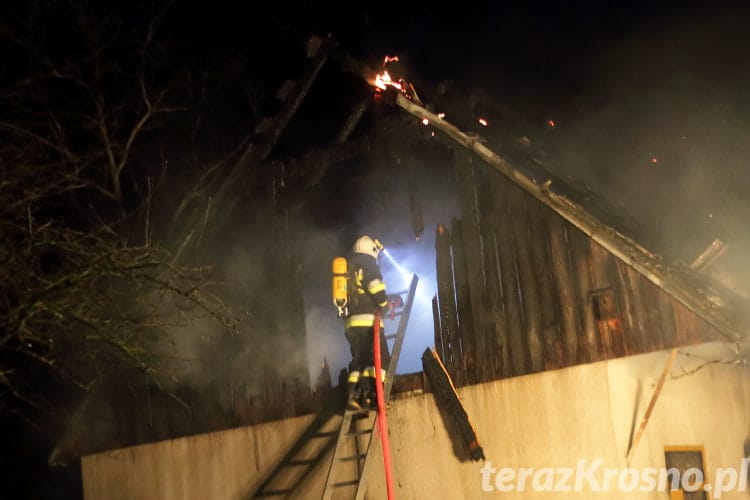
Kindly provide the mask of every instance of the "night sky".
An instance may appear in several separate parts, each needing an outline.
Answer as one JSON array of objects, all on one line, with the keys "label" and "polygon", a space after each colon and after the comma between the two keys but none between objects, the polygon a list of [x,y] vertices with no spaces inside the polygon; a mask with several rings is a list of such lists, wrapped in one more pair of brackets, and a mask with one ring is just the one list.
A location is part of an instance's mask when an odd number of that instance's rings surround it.
[{"label": "night sky", "polygon": [[[244,75],[259,94],[251,111],[243,102],[241,84],[225,81],[223,102],[215,103],[221,114],[212,118],[218,126],[246,134],[246,113],[272,113],[271,95],[281,80],[299,75],[306,63],[300,48],[311,34],[331,35],[347,50],[375,68],[385,55],[398,55],[405,75],[430,104],[430,97],[441,82],[447,82],[459,94],[481,90],[511,108],[519,138],[526,137],[556,176],[601,196],[646,245],[671,260],[690,261],[716,237],[731,246],[722,264],[738,286],[750,279],[746,264],[750,246],[746,221],[750,215],[748,161],[750,157],[750,64],[750,9],[741,2],[562,2],[491,2],[442,4],[424,1],[371,3],[290,0],[237,5],[177,0],[165,6],[153,3],[123,2],[105,6],[81,3],[88,16],[120,26],[136,25],[153,13],[161,13],[160,25],[174,45],[169,49],[187,65],[220,67],[235,59],[244,62]],[[302,211],[311,223],[299,241],[316,250],[303,257],[311,371],[327,356],[334,373],[348,361],[347,347],[327,295],[330,258],[349,249],[351,231],[363,230],[380,237],[399,263],[422,278],[414,320],[407,336],[400,372],[420,371],[419,355],[432,341],[430,300],[434,292],[434,234],[436,225],[458,215],[449,166],[436,162],[419,189],[425,220],[424,237],[416,243],[411,229],[405,184],[397,179],[368,179],[390,193],[391,205],[376,212],[358,211],[342,216],[324,203],[337,173],[330,174],[319,189],[307,194],[310,205]],[[303,110],[290,130],[310,130],[309,142],[315,142],[314,120],[336,110],[336,93],[318,89],[316,94],[333,103]],[[11,26],[35,8],[53,18],[63,2],[12,2],[6,21]],[[12,78],[25,63],[24,55],[15,53],[0,68],[0,78]],[[390,290],[403,288],[407,282],[392,264],[382,263]],[[53,33],[39,41],[60,55],[71,49]],[[293,156],[307,144],[282,139],[278,157]],[[68,18],[59,19],[59,35],[73,28]],[[474,132],[492,136],[493,122],[486,129],[474,124]],[[357,177],[367,176],[364,166],[358,166]]]}]

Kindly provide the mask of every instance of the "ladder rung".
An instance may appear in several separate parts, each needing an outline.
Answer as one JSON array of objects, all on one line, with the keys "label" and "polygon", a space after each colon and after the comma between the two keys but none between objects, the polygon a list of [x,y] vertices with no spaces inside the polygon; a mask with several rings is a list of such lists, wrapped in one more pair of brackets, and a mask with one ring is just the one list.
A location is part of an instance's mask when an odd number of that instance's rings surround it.
[{"label": "ladder rung", "polygon": [[318,460],[314,459],[301,459],[297,460],[292,460],[286,463],[287,466],[292,466],[309,465],[314,463]]},{"label": "ladder rung", "polygon": [[328,432],[319,432],[311,435],[310,437],[313,438],[317,438],[330,437],[338,433],[338,431],[330,431]]},{"label": "ladder rung", "polygon": [[338,461],[349,461],[360,460],[366,457],[366,454],[359,454],[355,455],[339,458]]},{"label": "ladder rung", "polygon": [[356,417],[360,415],[367,416],[369,415],[369,411],[362,409],[364,410],[345,410],[345,414],[351,416],[352,418]]},{"label": "ladder rung", "polygon": [[336,483],[332,485],[333,487],[338,488],[336,487],[354,486],[359,484],[359,480],[350,480],[352,481],[348,481]]},{"label": "ladder rung", "polygon": [[395,338],[399,335],[395,334],[392,334],[390,335],[385,335],[384,338],[388,340]]},{"label": "ladder rung", "polygon": [[365,430],[364,430],[352,432],[349,433],[349,436],[358,436],[370,434],[373,432],[372,429],[367,429]]}]

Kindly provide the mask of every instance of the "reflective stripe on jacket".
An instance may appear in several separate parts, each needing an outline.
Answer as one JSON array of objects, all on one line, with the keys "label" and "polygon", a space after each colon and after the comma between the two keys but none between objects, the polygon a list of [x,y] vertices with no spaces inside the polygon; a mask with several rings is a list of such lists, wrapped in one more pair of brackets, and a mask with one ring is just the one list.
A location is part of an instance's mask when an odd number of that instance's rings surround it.
[{"label": "reflective stripe on jacket", "polygon": [[[347,329],[354,327],[364,327],[369,328],[373,326],[375,315],[370,313],[366,313],[362,314],[353,314],[346,318],[346,322],[345,327]],[[383,320],[381,319],[380,323],[381,329],[384,328]]]},{"label": "reflective stripe on jacket", "polygon": [[355,315],[362,313],[373,313],[378,309],[387,306],[386,284],[383,281],[381,273],[376,261],[373,257],[365,254],[353,254],[349,261],[350,269],[354,278],[354,288],[356,291],[356,295],[360,297],[356,304],[350,312]]}]

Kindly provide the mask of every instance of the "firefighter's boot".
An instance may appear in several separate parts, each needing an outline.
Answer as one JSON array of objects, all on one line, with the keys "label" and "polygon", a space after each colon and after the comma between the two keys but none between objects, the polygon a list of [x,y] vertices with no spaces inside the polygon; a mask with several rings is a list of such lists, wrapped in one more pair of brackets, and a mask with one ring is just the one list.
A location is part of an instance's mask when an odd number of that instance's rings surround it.
[{"label": "firefighter's boot", "polygon": [[360,384],[363,386],[362,393],[362,407],[367,410],[377,410],[377,399],[375,385],[375,379],[369,376],[365,376],[360,380]]},{"label": "firefighter's boot", "polygon": [[358,399],[357,388],[357,382],[347,382],[347,410],[352,411],[360,411],[363,409],[357,400]]}]

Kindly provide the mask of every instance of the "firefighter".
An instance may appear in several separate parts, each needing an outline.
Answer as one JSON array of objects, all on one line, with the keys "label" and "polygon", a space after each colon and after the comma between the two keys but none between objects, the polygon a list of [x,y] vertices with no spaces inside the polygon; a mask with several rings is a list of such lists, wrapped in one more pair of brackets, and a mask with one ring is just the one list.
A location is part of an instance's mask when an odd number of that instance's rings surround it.
[{"label": "firefighter", "polygon": [[[387,306],[386,288],[378,264],[378,257],[383,248],[379,241],[369,236],[362,236],[355,241],[352,255],[349,260],[349,271],[351,279],[351,286],[348,316],[345,320],[345,335],[349,343],[352,357],[347,382],[347,408],[351,410],[360,410],[374,402],[374,388],[373,325],[376,312]],[[382,364],[387,367],[388,359],[388,350],[381,319],[380,337]]]}]

